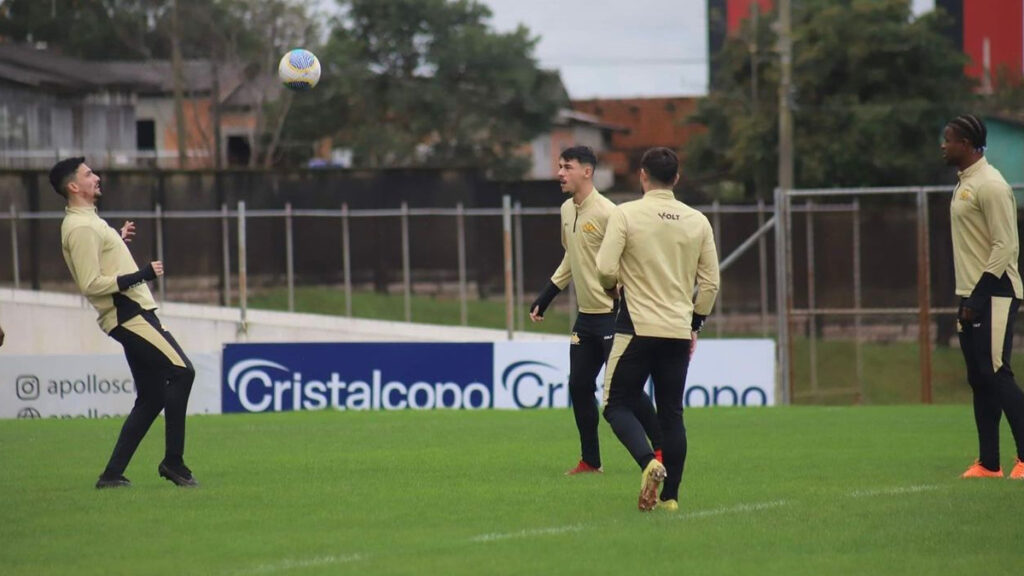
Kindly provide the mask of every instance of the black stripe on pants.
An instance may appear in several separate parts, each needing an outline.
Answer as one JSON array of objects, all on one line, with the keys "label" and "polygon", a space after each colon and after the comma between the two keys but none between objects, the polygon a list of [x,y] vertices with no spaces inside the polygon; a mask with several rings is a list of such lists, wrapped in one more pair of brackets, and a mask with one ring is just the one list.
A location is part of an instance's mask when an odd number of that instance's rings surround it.
[{"label": "black stripe on pants", "polygon": [[663,435],[663,456],[667,474],[661,493],[661,500],[677,499],[687,452],[686,433],[683,418],[683,394],[689,359],[690,340],[636,336],[620,333],[615,335],[615,342],[609,359],[604,416],[619,439],[642,469],[653,459],[653,453],[636,414],[648,376],[653,380],[658,421]]},{"label": "black stripe on pants", "polygon": [[[580,439],[582,460],[595,468],[601,467],[598,426],[599,422],[599,411],[594,395],[597,376],[607,360],[613,345],[616,313],[598,314],[579,313],[574,326],[570,347],[569,395]],[[658,424],[655,410],[648,396],[644,393],[642,401],[638,403],[637,416],[656,449],[661,447],[661,431]]]},{"label": "black stripe on pants", "polygon": [[171,334],[162,328],[155,314],[148,310],[113,329],[109,335],[122,345],[135,383],[137,398],[131,412],[125,420],[104,474],[113,476],[123,474],[141,441],[160,412],[165,411],[165,462],[171,465],[183,464],[186,410],[195,372],[191,363]]},{"label": "black stripe on pants", "polygon": [[989,298],[984,310],[975,311],[978,316],[972,323],[958,322],[960,347],[965,359],[968,382],[972,388],[974,414],[979,443],[979,459],[982,465],[991,470],[1000,469],[999,426],[1002,414],[1006,414],[1016,445],[1017,457],[1024,460],[1024,392],[1017,384],[1010,366],[1014,323],[1021,300],[1014,298],[994,296]]}]

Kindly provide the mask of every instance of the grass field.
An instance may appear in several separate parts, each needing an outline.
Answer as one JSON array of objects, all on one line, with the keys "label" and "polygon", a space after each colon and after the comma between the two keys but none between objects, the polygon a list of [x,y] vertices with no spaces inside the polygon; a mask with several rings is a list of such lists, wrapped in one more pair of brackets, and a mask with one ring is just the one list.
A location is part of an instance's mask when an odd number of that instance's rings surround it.
[{"label": "grass field", "polygon": [[[158,421],[127,472],[134,487],[100,492],[91,487],[110,450],[120,423],[112,420],[0,420],[0,574],[77,574],[701,574],[1016,574],[1024,565],[1024,483],[1007,480],[957,480],[975,454],[973,422],[967,405],[899,407],[808,407],[695,409],[687,412],[690,452],[678,514],[635,510],[639,471],[602,422],[604,475],[563,477],[577,453],[574,424],[568,411],[325,412],[195,417],[190,420],[188,460],[202,486],[192,490],[176,488],[155,474],[162,451],[162,421]],[[1012,445],[1004,424],[1003,468],[1012,463]]]}]

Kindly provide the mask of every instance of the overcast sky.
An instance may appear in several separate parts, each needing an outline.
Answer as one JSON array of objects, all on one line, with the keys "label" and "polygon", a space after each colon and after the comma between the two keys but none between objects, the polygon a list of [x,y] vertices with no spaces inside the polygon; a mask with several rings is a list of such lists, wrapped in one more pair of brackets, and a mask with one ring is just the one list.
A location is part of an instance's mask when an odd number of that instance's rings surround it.
[{"label": "overcast sky", "polygon": [[[535,53],[542,66],[559,70],[572,99],[704,95],[707,90],[707,0],[479,0],[492,9],[492,26],[501,31],[510,31],[522,22],[540,40]],[[936,0],[911,0],[915,13],[932,10]],[[320,0],[326,4],[333,4],[333,0]]]}]

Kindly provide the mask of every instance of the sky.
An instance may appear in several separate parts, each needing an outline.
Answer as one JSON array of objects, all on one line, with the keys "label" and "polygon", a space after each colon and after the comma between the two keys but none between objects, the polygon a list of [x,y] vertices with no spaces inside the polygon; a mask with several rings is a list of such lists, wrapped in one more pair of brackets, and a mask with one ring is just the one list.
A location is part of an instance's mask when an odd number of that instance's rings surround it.
[{"label": "sky", "polygon": [[[708,77],[707,0],[479,0],[493,11],[491,23],[498,31],[511,31],[523,23],[539,40],[535,54],[543,68],[558,69],[571,99],[685,96],[706,95]],[[934,9],[935,0],[912,0],[914,13],[919,14]],[[333,4],[333,0],[319,0],[325,5]]]}]

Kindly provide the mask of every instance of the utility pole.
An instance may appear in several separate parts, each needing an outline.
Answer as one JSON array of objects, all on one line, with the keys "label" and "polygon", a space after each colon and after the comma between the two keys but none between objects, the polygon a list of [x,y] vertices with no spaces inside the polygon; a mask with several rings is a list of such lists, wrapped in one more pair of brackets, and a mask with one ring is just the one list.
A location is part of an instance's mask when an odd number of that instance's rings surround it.
[{"label": "utility pole", "polygon": [[791,290],[788,252],[785,248],[791,240],[785,238],[789,228],[788,193],[793,187],[793,162],[792,71],[791,0],[780,0],[778,4],[778,49],[780,61],[780,77],[778,97],[779,119],[778,191],[776,195],[776,215],[777,239],[783,240],[777,248],[780,259],[776,267],[779,276],[776,280],[778,289],[777,300],[778,334],[777,347],[779,373],[777,382],[784,404],[790,404],[793,372],[792,361],[792,336],[789,327],[789,313],[792,308],[792,294]]},{"label": "utility pole", "polygon": [[174,108],[177,134],[178,162],[179,169],[184,169],[186,165],[187,154],[186,149],[186,129],[183,105],[184,91],[183,64],[180,43],[181,32],[179,18],[179,0],[173,0],[172,9],[172,36],[171,40],[172,46],[172,65]]}]

